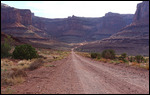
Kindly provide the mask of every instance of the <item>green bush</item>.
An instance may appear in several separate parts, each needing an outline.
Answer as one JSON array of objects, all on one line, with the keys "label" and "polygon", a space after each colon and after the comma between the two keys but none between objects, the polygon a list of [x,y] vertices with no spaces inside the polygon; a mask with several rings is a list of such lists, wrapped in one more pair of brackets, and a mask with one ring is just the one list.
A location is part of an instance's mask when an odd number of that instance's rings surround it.
[{"label": "green bush", "polygon": [[135,60],[135,59],[132,55],[129,59],[130,62],[134,62]]},{"label": "green bush", "polygon": [[22,45],[16,46],[14,51],[13,52],[13,58],[18,59],[28,59],[37,58],[38,57],[37,50],[36,52],[35,47],[34,49],[31,45],[25,44],[26,45]]},{"label": "green bush", "polygon": [[91,58],[96,58],[100,59],[101,57],[100,53],[91,53]]},{"label": "green bush", "polygon": [[126,53],[122,53],[120,57],[119,56],[119,60],[121,60],[125,62],[128,60],[126,60],[127,54]]},{"label": "green bush", "polygon": [[123,60],[127,57],[127,54],[126,53],[122,53],[120,58]]},{"label": "green bush", "polygon": [[122,61],[125,63],[129,63],[129,61],[125,59]]},{"label": "green bush", "polygon": [[8,52],[11,50],[12,44],[14,41],[11,37],[12,36],[6,35],[6,38],[4,38],[4,43],[1,43],[1,57],[3,58],[11,56],[12,55]]},{"label": "green bush", "polygon": [[11,56],[10,55],[9,51],[11,50],[11,46],[9,44],[5,43],[4,43],[2,44],[1,45],[1,57],[3,58]]},{"label": "green bush", "polygon": [[104,50],[102,53],[102,57],[108,59],[115,59],[115,51],[111,49],[106,49],[108,50]]},{"label": "green bush", "polygon": [[101,54],[99,53],[97,53],[97,59],[101,59]]},{"label": "green bush", "polygon": [[138,56],[135,56],[135,60],[139,63],[143,62],[144,61],[144,57],[140,55],[136,55]]}]

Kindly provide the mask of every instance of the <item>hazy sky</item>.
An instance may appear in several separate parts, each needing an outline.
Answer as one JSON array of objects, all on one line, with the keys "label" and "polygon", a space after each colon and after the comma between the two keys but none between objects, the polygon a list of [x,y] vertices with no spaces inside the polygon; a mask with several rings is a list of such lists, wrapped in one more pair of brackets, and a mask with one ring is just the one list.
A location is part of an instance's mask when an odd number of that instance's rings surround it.
[{"label": "hazy sky", "polygon": [[105,13],[111,12],[125,14],[134,14],[136,10],[137,4],[143,2],[141,1],[1,1],[1,3],[4,3],[10,6],[21,9],[30,9],[35,15],[36,16],[44,17],[49,18],[65,18],[69,16],[76,15],[74,16],[87,17],[101,17],[105,15]]}]

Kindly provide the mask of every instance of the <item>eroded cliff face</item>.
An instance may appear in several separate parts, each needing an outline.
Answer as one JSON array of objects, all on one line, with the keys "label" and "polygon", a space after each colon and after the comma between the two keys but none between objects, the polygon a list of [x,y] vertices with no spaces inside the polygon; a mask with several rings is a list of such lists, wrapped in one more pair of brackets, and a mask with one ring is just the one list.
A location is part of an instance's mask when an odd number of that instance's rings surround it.
[{"label": "eroded cliff face", "polygon": [[134,17],[134,23],[138,23],[136,22],[142,23],[142,22],[146,24],[149,24],[149,1],[143,1],[143,2],[137,5],[137,9],[135,14]]},{"label": "eroded cliff face", "polygon": [[30,10],[22,10],[21,8],[20,12],[20,16],[21,18],[20,22],[24,25],[32,25],[32,21],[31,12]]},{"label": "eroded cliff face", "polygon": [[81,47],[80,49],[82,49],[86,51],[98,51],[100,52],[105,49],[114,49],[119,54],[124,53],[124,52],[130,55],[140,55],[138,54],[149,56],[149,1],[145,1],[137,5],[137,9],[135,13],[133,22],[120,30],[119,32],[113,35],[108,38],[104,39],[100,41],[94,42]]},{"label": "eroded cliff face", "polygon": [[50,19],[33,16],[32,17],[32,21],[34,26],[39,28],[40,29],[44,31],[46,31],[47,34],[51,35],[58,40],[61,41],[70,43],[74,42],[76,43],[86,41],[93,41],[98,40],[109,37],[110,36],[115,33],[117,33],[120,29],[129,24],[132,22],[133,15],[131,14],[125,15],[113,13],[108,13],[110,14],[103,17],[95,18],[94,18],[79,17],[73,16],[67,18],[61,19]]},{"label": "eroded cliff face", "polygon": [[29,10],[24,10],[16,9],[12,7],[4,7],[1,3],[1,23],[2,29],[7,28],[16,27],[20,27],[25,28],[24,24],[25,25],[31,25],[32,24],[31,11]]},{"label": "eroded cliff face", "polygon": [[117,33],[121,29],[127,25],[128,25],[132,22],[133,16],[132,14],[122,14],[114,13],[108,12],[110,13],[106,13],[102,20],[102,22],[99,26],[99,33],[104,33],[108,34],[106,33],[113,34]]},{"label": "eroded cliff face", "polygon": [[[137,7],[137,9],[134,16],[133,22],[129,25],[128,25],[125,27],[118,33],[112,36],[112,37],[116,37],[119,36],[126,37],[131,37],[131,36],[132,35],[132,37],[142,36],[148,35],[149,37],[149,1],[143,1],[143,2],[138,4]],[[129,36],[129,34],[132,34],[130,36]],[[126,35],[127,33],[128,35]]]},{"label": "eroded cliff face", "polygon": [[104,17],[94,18],[79,17],[73,16],[67,18],[59,19],[51,19],[39,17],[34,16],[34,15],[30,10],[26,9],[17,9],[4,4],[1,4],[1,30],[8,34],[13,34],[14,36],[21,37],[26,37],[34,38],[42,36],[50,39],[55,39],[59,41],[71,43],[75,43],[87,41],[91,41],[100,40],[109,37],[113,34],[116,33],[122,28],[127,25],[131,23],[133,16],[132,14],[125,15],[114,13],[108,12]]},{"label": "eroded cliff face", "polygon": [[32,15],[30,10],[26,9],[17,9],[1,3],[1,31],[7,34],[11,35],[15,37],[17,37],[21,39],[25,38],[26,39],[35,39],[35,38],[37,39],[40,38],[38,39],[43,38],[38,34],[41,34],[41,32],[44,33],[41,30],[33,26],[32,25]]}]

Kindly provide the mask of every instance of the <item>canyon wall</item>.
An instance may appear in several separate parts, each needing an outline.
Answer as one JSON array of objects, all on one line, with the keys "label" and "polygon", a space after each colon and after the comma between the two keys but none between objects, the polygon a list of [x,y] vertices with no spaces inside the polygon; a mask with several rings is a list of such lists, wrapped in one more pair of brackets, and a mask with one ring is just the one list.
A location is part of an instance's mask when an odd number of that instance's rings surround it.
[{"label": "canyon wall", "polygon": [[142,55],[149,56],[149,1],[143,1],[143,2],[138,4],[137,7],[137,9],[134,16],[133,22],[130,24],[121,29],[119,32],[114,34],[108,38],[102,39],[104,40],[94,42],[83,46],[78,49],[78,50],[91,51],[95,51],[100,52],[105,49],[114,49],[119,54],[124,53],[124,52],[130,55],[136,55],[140,54]]}]

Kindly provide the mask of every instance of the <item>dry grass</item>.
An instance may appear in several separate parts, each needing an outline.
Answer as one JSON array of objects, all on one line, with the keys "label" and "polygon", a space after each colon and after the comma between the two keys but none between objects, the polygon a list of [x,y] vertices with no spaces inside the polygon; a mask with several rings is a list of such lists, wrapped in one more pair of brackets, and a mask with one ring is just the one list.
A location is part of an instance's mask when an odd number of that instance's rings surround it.
[{"label": "dry grass", "polygon": [[56,67],[56,65],[45,65],[45,67]]},{"label": "dry grass", "polygon": [[27,77],[27,76],[26,72],[22,69],[12,68],[13,71],[10,75],[11,78],[22,77]]},{"label": "dry grass", "polygon": [[[117,60],[112,60],[103,58],[97,59],[96,57],[94,60],[106,63],[112,63],[117,64],[124,63],[129,65],[132,66],[143,68],[149,70],[149,57],[144,57],[145,61],[142,63],[137,63],[136,61],[132,62],[128,61],[129,60],[123,61],[124,60],[119,60],[115,59]],[[85,57],[90,58],[91,58],[90,53],[82,52],[75,52],[78,54]],[[120,55],[116,55],[117,59]],[[129,55],[129,57],[130,57],[130,56]],[[134,56],[133,55],[133,57],[134,57]]]},{"label": "dry grass", "polygon": [[120,60],[111,60],[107,62],[110,63],[119,64],[120,62]]},{"label": "dry grass", "polygon": [[75,52],[78,54],[85,57],[91,58],[90,54],[85,52]]},{"label": "dry grass", "polygon": [[50,62],[60,60],[68,56],[70,53],[69,51],[53,50],[49,49],[38,49],[38,54],[44,58],[45,62],[48,62],[46,63]]},{"label": "dry grass", "polygon": [[4,81],[9,85],[14,85],[20,83],[22,83],[26,80],[22,77],[12,77],[14,78],[9,78]]},{"label": "dry grass", "polygon": [[145,68],[148,70],[149,70],[149,64],[150,63],[146,64]]},{"label": "dry grass", "polygon": [[38,68],[44,65],[44,63],[43,59],[39,59],[35,60],[33,63],[30,64],[28,69],[31,70],[37,69]]},{"label": "dry grass", "polygon": [[25,71],[24,70],[12,69],[14,70],[6,71],[2,71],[1,74],[1,85],[3,86],[7,86],[14,85],[18,83],[21,83],[25,81],[24,77],[28,76],[27,75]]},{"label": "dry grass", "polygon": [[[29,60],[22,60],[6,58],[1,59],[1,87],[6,87],[20,83],[23,83],[25,80],[26,75],[27,77],[26,70],[30,69],[33,70],[38,68],[44,64],[47,63],[58,60],[60,60],[66,57],[71,53],[67,51],[62,51],[46,49],[39,49],[38,52],[39,55],[42,55],[43,58],[38,58],[37,60],[37,58]],[[2,93],[7,94],[11,94],[11,89],[7,89],[4,91],[2,91]],[[55,67],[55,65],[45,65],[43,66],[50,67]]]},{"label": "dry grass", "polygon": [[107,59],[103,58],[102,57],[99,61],[106,63],[107,61]]},{"label": "dry grass", "polygon": [[1,94],[13,94],[15,91],[9,87],[8,87],[5,89],[1,90]]},{"label": "dry grass", "polygon": [[120,63],[124,63],[124,61],[123,60],[119,60]]}]

